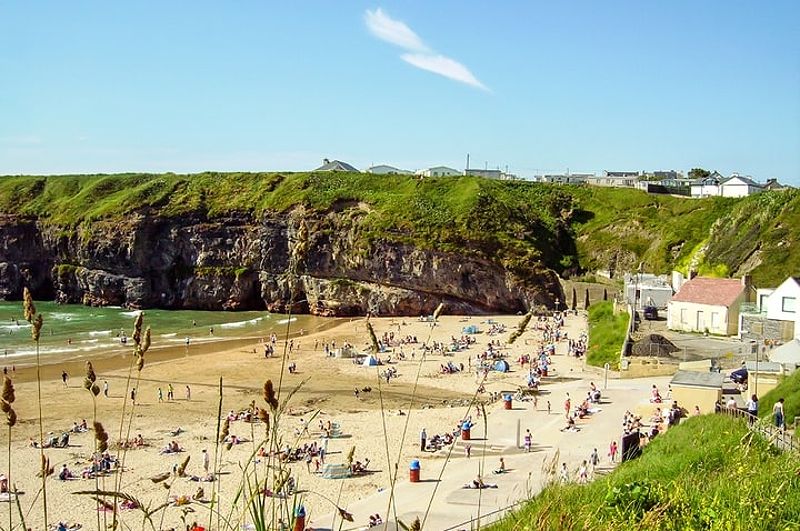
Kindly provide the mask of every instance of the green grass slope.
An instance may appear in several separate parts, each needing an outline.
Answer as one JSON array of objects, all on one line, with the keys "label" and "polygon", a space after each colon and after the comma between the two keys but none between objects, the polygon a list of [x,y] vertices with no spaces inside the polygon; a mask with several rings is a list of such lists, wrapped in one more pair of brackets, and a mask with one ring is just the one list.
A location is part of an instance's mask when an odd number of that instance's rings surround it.
[{"label": "green grass slope", "polygon": [[785,398],[784,407],[785,419],[787,424],[791,424],[800,413],[800,371],[796,371],[782,380],[777,387],[764,395],[759,401],[759,416],[764,417],[771,416],[774,404],[781,398]]},{"label": "green grass slope", "polygon": [[589,330],[588,338],[587,362],[592,365],[601,367],[608,362],[613,370],[618,370],[621,351],[626,337],[630,318],[626,311],[621,311],[615,314],[612,301],[600,301],[589,306],[588,313]]},{"label": "green grass slope", "polygon": [[487,529],[493,531],[552,530],[686,530],[764,531],[800,529],[800,458],[795,454],[779,454],[758,437],[748,438],[744,422],[719,415],[708,415],[688,419],[653,441],[638,459],[623,464],[610,474],[586,485],[557,485],[549,487],[517,511]]}]

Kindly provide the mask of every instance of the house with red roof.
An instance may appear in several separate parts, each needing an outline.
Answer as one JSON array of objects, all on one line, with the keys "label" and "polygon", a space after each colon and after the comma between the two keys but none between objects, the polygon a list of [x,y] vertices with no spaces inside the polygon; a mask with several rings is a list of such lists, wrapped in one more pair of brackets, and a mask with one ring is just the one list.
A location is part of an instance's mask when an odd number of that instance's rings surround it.
[{"label": "house with red roof", "polygon": [[740,304],[750,302],[754,291],[747,275],[739,279],[728,279],[701,277],[695,277],[681,285],[680,289],[673,296],[668,304],[667,324],[669,329],[678,331],[693,332],[730,336],[738,334]]}]

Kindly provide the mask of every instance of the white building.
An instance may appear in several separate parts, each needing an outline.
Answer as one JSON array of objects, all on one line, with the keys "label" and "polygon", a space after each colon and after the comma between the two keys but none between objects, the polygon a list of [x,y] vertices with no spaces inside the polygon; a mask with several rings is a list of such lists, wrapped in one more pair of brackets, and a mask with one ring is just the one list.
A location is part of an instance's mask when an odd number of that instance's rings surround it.
[{"label": "white building", "polygon": [[724,197],[745,197],[763,191],[763,187],[752,179],[748,177],[733,174],[732,176],[721,181],[719,185],[720,195]]},{"label": "white building", "polygon": [[416,174],[426,177],[432,177],[451,176],[462,175],[461,171],[449,167],[443,166],[437,166],[417,171]]},{"label": "white building", "polygon": [[648,305],[659,309],[666,309],[673,295],[672,285],[671,287],[668,277],[642,273],[638,274],[624,276],[625,291],[627,302],[635,306],[636,310],[641,310]]},{"label": "white building", "polygon": [[749,284],[749,277],[745,276],[740,280],[697,277],[683,283],[668,304],[667,327],[672,330],[691,332],[707,332],[724,336],[736,335],[738,331],[740,305],[749,301],[752,289]]},{"label": "white building", "polygon": [[724,178],[722,175],[715,171],[707,177],[693,181],[690,186],[691,193],[691,197],[696,198],[711,197],[720,195],[720,183]]},{"label": "white building", "polygon": [[783,321],[791,321],[795,323],[794,328],[794,338],[800,338],[800,277],[789,277],[769,295],[766,301],[766,315],[767,319]]}]

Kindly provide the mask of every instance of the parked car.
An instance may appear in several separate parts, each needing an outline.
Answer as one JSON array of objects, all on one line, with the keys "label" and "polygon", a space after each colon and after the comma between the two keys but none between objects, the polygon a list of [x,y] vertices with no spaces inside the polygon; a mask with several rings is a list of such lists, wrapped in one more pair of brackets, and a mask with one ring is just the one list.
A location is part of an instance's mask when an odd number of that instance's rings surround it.
[{"label": "parked car", "polygon": [[645,306],[643,309],[643,315],[646,320],[658,320],[658,309],[653,306]]},{"label": "parked car", "polygon": [[733,383],[740,384],[745,384],[748,379],[748,372],[746,368],[742,367],[731,372],[730,378]]}]

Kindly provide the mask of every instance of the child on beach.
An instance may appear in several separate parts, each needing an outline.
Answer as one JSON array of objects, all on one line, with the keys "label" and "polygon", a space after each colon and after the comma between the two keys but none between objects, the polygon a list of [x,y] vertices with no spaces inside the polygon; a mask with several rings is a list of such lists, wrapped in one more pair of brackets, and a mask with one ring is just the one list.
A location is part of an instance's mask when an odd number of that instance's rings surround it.
[{"label": "child on beach", "polygon": [[524,438],[524,447],[526,452],[530,452],[531,451],[532,443],[532,437],[531,433],[529,429],[526,429],[526,432]]},{"label": "child on beach", "polygon": [[608,454],[612,463],[616,463],[616,456],[618,452],[618,446],[616,441],[612,441],[609,448],[609,454]]}]

